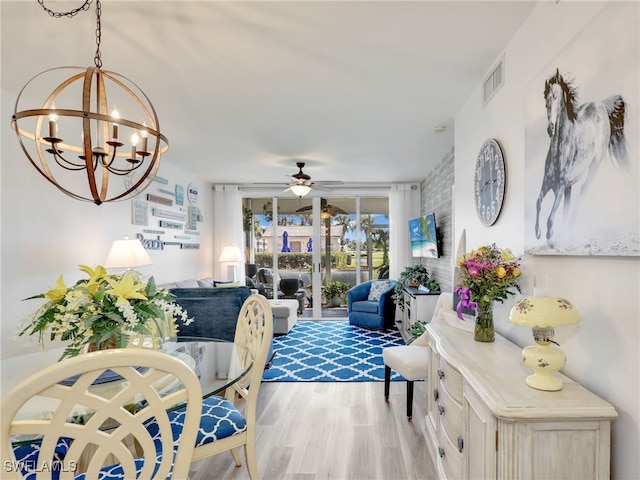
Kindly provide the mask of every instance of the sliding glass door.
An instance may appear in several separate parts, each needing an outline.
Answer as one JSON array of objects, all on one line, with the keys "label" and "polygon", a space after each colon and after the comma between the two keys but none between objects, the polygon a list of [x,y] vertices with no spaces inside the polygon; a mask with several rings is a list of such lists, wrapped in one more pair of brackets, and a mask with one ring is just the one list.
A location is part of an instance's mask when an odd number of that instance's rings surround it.
[{"label": "sliding glass door", "polygon": [[[351,197],[334,195],[325,197],[285,198],[281,197],[245,199],[245,232],[252,261],[258,268],[275,270],[281,279],[296,279],[306,295],[304,316],[315,318],[346,318],[346,290],[357,283],[382,276],[387,272],[389,231],[388,220],[388,197]],[[265,277],[261,276],[257,279],[264,281]]]}]

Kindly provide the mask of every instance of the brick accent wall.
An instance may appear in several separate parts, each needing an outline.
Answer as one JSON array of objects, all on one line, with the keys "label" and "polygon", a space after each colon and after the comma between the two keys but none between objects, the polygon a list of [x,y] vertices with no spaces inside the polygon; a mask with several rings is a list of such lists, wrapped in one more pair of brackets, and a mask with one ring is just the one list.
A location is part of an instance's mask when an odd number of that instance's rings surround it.
[{"label": "brick accent wall", "polygon": [[453,290],[452,281],[454,257],[452,235],[452,187],[454,183],[454,153],[453,148],[424,179],[421,183],[421,216],[434,211],[436,219],[436,225],[438,232],[440,257],[436,259],[430,258],[420,258],[420,263],[426,266],[430,275],[440,283],[442,291],[449,292]]}]

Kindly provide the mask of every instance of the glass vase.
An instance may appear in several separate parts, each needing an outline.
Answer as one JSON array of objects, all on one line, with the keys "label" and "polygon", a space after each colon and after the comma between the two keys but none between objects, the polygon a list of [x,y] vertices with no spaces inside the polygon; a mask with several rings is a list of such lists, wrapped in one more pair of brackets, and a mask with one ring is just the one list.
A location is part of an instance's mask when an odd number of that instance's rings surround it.
[{"label": "glass vase", "polygon": [[495,334],[493,318],[493,302],[483,303],[478,302],[476,310],[476,320],[474,332],[474,339],[479,342],[493,342],[495,339]]}]

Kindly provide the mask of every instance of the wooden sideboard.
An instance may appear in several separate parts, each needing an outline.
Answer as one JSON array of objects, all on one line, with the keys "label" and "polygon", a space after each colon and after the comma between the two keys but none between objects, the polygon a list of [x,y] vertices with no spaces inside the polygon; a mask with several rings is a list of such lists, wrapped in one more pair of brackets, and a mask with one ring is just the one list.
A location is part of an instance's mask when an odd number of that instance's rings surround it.
[{"label": "wooden sideboard", "polygon": [[429,451],[440,478],[524,479],[605,479],[610,477],[610,427],[617,414],[613,406],[562,374],[564,389],[554,392],[539,391],[526,385],[525,378],[532,372],[522,363],[521,348],[497,334],[494,343],[475,343],[472,333],[454,328],[443,321],[441,316],[427,325],[429,354],[428,399],[426,422]]}]

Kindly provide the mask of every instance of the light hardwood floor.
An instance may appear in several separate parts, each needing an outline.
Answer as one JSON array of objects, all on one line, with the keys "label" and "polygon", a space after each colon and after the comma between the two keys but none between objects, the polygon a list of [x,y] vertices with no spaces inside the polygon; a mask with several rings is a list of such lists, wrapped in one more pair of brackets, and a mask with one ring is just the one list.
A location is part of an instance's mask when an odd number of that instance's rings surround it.
[{"label": "light hardwood floor", "polygon": [[[262,480],[301,480],[324,479],[347,480],[379,480],[428,479],[436,478],[435,471],[427,451],[425,438],[426,382],[415,382],[413,421],[408,423],[406,415],[406,382],[392,382],[389,404],[384,401],[384,382],[338,383],[262,383],[258,407],[257,452],[258,469]],[[236,467],[229,451],[192,464],[189,480],[212,480],[249,479],[246,466]]]}]

